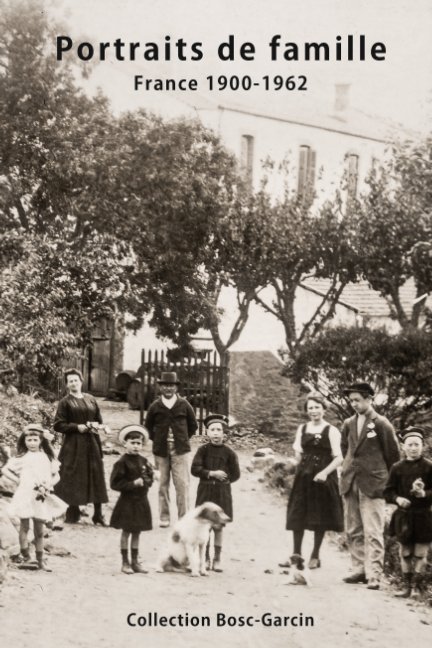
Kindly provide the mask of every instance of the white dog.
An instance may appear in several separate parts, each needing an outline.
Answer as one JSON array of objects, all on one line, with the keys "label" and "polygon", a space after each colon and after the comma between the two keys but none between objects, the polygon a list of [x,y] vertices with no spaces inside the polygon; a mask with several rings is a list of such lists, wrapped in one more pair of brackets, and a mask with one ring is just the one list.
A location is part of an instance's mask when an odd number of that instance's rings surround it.
[{"label": "white dog", "polygon": [[208,575],[205,565],[205,551],[209,538],[211,528],[219,529],[231,521],[221,507],[211,502],[206,502],[201,505],[187,512],[174,526],[168,545],[159,560],[156,570],[160,572],[169,571],[176,571],[187,565],[191,568],[191,576]]}]

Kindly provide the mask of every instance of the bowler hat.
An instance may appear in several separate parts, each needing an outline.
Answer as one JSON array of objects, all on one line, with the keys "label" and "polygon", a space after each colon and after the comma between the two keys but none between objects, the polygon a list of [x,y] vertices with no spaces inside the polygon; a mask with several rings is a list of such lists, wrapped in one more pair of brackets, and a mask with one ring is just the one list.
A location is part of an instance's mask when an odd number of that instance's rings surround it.
[{"label": "bowler hat", "polygon": [[136,424],[130,424],[123,427],[119,432],[119,442],[123,444],[128,434],[133,432],[141,434],[143,438],[144,443],[148,442],[149,438],[149,434],[147,430],[144,426]]},{"label": "bowler hat", "polygon": [[420,438],[423,442],[424,438],[424,431],[422,428],[414,426],[409,426],[399,432],[398,436],[401,441],[404,442],[408,437],[413,436]]},{"label": "bowler hat", "polygon": [[374,396],[375,392],[371,385],[365,382],[360,382],[356,383],[353,383],[343,390],[344,395],[348,395],[351,393],[356,392],[365,395]]},{"label": "bowler hat", "polygon": [[176,385],[180,384],[177,378],[177,376],[176,372],[162,372],[161,377],[161,378],[157,380],[158,384],[169,384]]},{"label": "bowler hat", "polygon": [[208,428],[211,423],[218,422],[222,423],[224,427],[228,427],[229,423],[229,420],[227,416],[220,414],[209,414],[203,421],[206,428]]}]

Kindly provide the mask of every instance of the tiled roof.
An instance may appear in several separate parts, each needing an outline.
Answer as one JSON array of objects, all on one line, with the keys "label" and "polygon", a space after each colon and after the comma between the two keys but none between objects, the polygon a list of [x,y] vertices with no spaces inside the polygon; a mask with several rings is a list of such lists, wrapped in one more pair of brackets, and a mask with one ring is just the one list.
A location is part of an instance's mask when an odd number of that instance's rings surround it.
[{"label": "tiled roof", "polygon": [[[344,289],[339,300],[340,303],[355,310],[361,315],[373,317],[389,317],[390,313],[390,308],[385,298],[381,296],[378,292],[372,289],[366,281],[359,281],[361,282],[348,284]],[[413,279],[410,279],[405,285],[400,288],[400,296],[403,309],[408,316],[411,314],[413,303],[416,297],[416,290]],[[309,279],[302,283],[306,287],[321,294],[326,293],[330,286],[329,280],[323,279]],[[427,299],[428,306],[432,306],[432,301],[430,297]]]}]

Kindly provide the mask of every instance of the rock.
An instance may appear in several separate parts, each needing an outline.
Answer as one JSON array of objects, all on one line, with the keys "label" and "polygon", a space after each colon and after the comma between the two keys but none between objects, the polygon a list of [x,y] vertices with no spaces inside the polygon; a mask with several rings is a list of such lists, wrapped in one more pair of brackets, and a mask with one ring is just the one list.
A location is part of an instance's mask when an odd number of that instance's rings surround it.
[{"label": "rock", "polygon": [[261,448],[256,450],[253,455],[255,457],[265,457],[272,456],[274,455],[274,451],[270,448],[266,447],[268,448]]}]

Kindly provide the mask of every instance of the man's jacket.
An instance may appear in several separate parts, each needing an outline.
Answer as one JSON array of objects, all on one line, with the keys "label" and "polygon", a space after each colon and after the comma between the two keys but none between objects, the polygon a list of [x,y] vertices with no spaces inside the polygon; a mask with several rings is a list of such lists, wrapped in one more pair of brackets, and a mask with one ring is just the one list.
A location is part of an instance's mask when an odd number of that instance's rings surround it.
[{"label": "man's jacket", "polygon": [[357,432],[357,415],[345,420],[341,432],[341,447],[344,460],[342,467],[340,485],[341,494],[344,495],[348,493],[355,478],[360,491],[371,498],[383,498],[383,492],[391,466],[400,459],[399,447],[394,429],[388,419],[372,410],[367,416],[359,436]]},{"label": "man's jacket", "polygon": [[170,427],[173,432],[175,450],[178,455],[187,453],[191,450],[189,439],[195,432],[198,426],[193,408],[185,398],[177,397],[176,403],[171,409],[167,408],[163,403],[160,397],[150,405],[145,421],[145,425],[149,432],[150,437],[153,442],[153,453],[158,456],[164,457],[168,457],[168,445],[167,440]]}]

